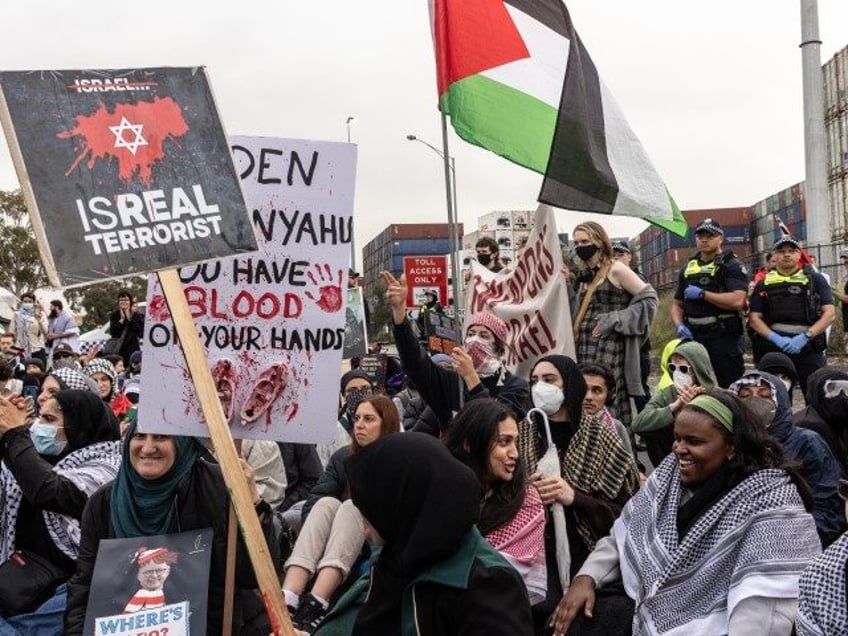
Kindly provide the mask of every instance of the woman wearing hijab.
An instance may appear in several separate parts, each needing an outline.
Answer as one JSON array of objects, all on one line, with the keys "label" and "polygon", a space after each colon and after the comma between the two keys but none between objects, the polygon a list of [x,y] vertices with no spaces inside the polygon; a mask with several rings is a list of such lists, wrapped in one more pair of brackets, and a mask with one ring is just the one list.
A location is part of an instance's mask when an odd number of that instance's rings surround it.
[{"label": "woman wearing hijab", "polygon": [[[227,488],[219,467],[201,458],[203,447],[196,438],[139,433],[134,420],[125,434],[120,469],[115,480],[99,490],[91,497],[83,515],[81,540],[76,572],[68,583],[68,608],[65,619],[65,635],[82,635],[91,582],[100,539],[133,538],[175,533],[212,527],[213,533],[207,612],[207,634],[217,635],[222,633],[227,536],[230,501],[226,495]],[[275,545],[270,507],[259,497],[251,468],[242,463],[272,558]],[[241,589],[256,588],[256,580],[240,533],[237,541],[236,586]],[[233,621],[236,631],[241,619],[237,593]]]},{"label": "woman wearing hijab", "polygon": [[638,489],[638,471],[631,454],[626,451],[618,435],[596,417],[583,413],[582,407],[587,388],[583,375],[574,361],[566,356],[552,355],[538,359],[531,371],[530,380],[533,404],[547,414],[560,465],[560,475],[542,475],[537,473],[537,464],[548,449],[547,439],[542,422],[523,421],[520,426],[520,450],[530,478],[545,505],[560,504],[564,507],[570,559],[569,572],[560,572],[552,513],[546,516],[545,541],[548,579],[546,600],[534,606],[533,612],[537,630],[543,631],[552,612],[562,597],[564,579],[574,575],[600,538],[606,536],[625,503]]},{"label": "woman wearing hijab", "polygon": [[781,448],[767,433],[757,414],[734,395],[714,389],[693,398],[675,417],[673,455],[666,458],[648,479],[646,486],[628,502],[609,536],[600,541],[571,584],[552,621],[555,635],[618,634],[727,634],[731,636],[789,636],[798,598],[798,580],[805,565],[822,551],[812,516],[808,513],[806,485],[786,464]]},{"label": "woman wearing hijab", "polygon": [[[6,562],[15,551],[41,558],[54,570],[55,585],[40,591],[36,604],[15,609],[4,608],[4,618],[0,620],[0,633],[16,633],[61,634],[66,599],[65,582],[73,574],[78,553],[80,520],[88,498],[101,486],[115,478],[120,461],[120,447],[117,421],[99,398],[88,391],[65,390],[43,401],[40,417],[27,427],[29,416],[28,401],[21,398],[10,401],[0,399],[0,430],[2,454],[0,469],[0,564]],[[13,577],[21,584],[26,583],[27,575],[19,573]],[[0,566],[0,578],[5,570]]]},{"label": "woman wearing hijab", "polygon": [[37,402],[40,408],[46,400],[54,396],[63,390],[75,390],[88,391],[100,397],[100,392],[96,383],[80,371],[76,369],[67,367],[52,370],[44,379],[41,384],[40,391],[37,398]]},{"label": "woman wearing hijab", "polygon": [[403,370],[414,383],[424,400],[436,414],[442,430],[448,427],[454,413],[460,409],[464,395],[464,402],[485,397],[494,398],[509,406],[521,419],[531,407],[529,389],[524,379],[513,375],[507,370],[504,362],[507,350],[507,325],[500,318],[485,310],[471,316],[465,322],[465,342],[451,351],[453,368],[445,368],[434,362],[421,348],[406,314],[405,303],[407,288],[403,278],[399,281],[388,272],[383,272],[382,277],[387,286],[386,297],[391,308],[395,340]]},{"label": "woman wearing hijab", "polygon": [[371,586],[367,599],[357,615],[352,634],[356,636],[399,634],[406,636],[463,636],[473,634],[497,636],[528,636],[533,633],[529,602],[524,584],[515,569],[483,539],[475,525],[479,517],[482,488],[473,471],[450,455],[447,449],[430,435],[412,434],[386,436],[345,461],[353,501],[366,520],[366,534],[371,542],[383,546],[371,573]]},{"label": "woman wearing hijab", "polygon": [[503,404],[491,399],[480,399],[464,406],[453,420],[446,434],[445,444],[452,455],[474,471],[483,489],[478,528],[483,537],[522,575],[532,604],[545,600],[547,582],[544,533],[545,525],[544,506],[535,488],[530,485],[518,451],[518,425],[513,414]]}]

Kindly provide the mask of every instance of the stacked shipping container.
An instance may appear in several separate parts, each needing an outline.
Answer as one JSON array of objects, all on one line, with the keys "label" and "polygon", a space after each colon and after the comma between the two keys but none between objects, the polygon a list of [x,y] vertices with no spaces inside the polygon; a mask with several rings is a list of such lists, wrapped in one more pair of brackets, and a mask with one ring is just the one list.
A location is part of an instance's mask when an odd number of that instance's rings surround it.
[{"label": "stacked shipping container", "polygon": [[839,242],[848,240],[848,46],[837,53],[823,68],[825,123],[828,148],[828,173],[829,219],[832,240]]}]

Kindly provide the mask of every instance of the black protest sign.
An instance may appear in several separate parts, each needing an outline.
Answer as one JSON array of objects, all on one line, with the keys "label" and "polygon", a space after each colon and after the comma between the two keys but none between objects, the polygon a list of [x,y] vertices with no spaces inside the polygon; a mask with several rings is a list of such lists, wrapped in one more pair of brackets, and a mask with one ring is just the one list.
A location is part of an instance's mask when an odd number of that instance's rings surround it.
[{"label": "black protest sign", "polygon": [[31,216],[41,255],[53,286],[72,286],[133,274],[155,271],[256,250],[256,241],[205,70],[201,67],[136,69],[0,72],[0,114]]},{"label": "black protest sign", "polygon": [[202,529],[179,534],[104,540],[100,541],[87,604],[84,633],[99,636],[175,636],[206,633],[208,590],[212,543],[212,529]]}]

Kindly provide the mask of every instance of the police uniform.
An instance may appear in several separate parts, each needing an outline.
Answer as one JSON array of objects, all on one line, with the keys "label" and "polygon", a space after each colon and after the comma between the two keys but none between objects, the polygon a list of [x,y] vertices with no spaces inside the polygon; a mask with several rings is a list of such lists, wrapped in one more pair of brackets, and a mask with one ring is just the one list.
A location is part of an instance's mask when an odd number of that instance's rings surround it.
[{"label": "police uniform", "polygon": [[[809,329],[821,316],[823,305],[834,304],[833,295],[826,279],[808,264],[789,275],[782,275],[776,269],[769,271],[765,278],[757,283],[750,300],[750,311],[761,314],[766,325],[777,334],[791,338],[796,335],[805,333],[810,336]],[[810,339],[799,354],[787,354],[795,366],[802,392],[806,395],[807,379],[811,373],[825,365],[826,334],[822,333]],[[762,337],[761,342],[764,352],[781,350],[773,344]]]},{"label": "police uniform", "polygon": [[692,333],[694,339],[706,348],[719,385],[725,388],[744,374],[744,344],[742,320],[739,313],[719,307],[703,299],[686,300],[683,293],[687,286],[693,285],[709,292],[723,293],[737,291],[747,292],[748,280],[746,270],[730,250],[718,254],[711,262],[701,261],[700,252],[696,253],[680,271],[675,299],[683,304],[684,323]]}]

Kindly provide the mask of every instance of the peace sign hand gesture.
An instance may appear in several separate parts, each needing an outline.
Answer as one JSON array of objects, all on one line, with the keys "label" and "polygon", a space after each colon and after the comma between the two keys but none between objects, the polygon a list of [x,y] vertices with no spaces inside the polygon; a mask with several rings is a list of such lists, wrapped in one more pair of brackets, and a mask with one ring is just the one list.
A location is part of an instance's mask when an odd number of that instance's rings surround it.
[{"label": "peace sign hand gesture", "polygon": [[394,324],[399,325],[403,323],[406,318],[406,306],[407,288],[405,275],[401,275],[399,280],[395,278],[393,274],[387,271],[383,271],[380,276],[387,286],[386,299],[392,310],[392,316]]}]

